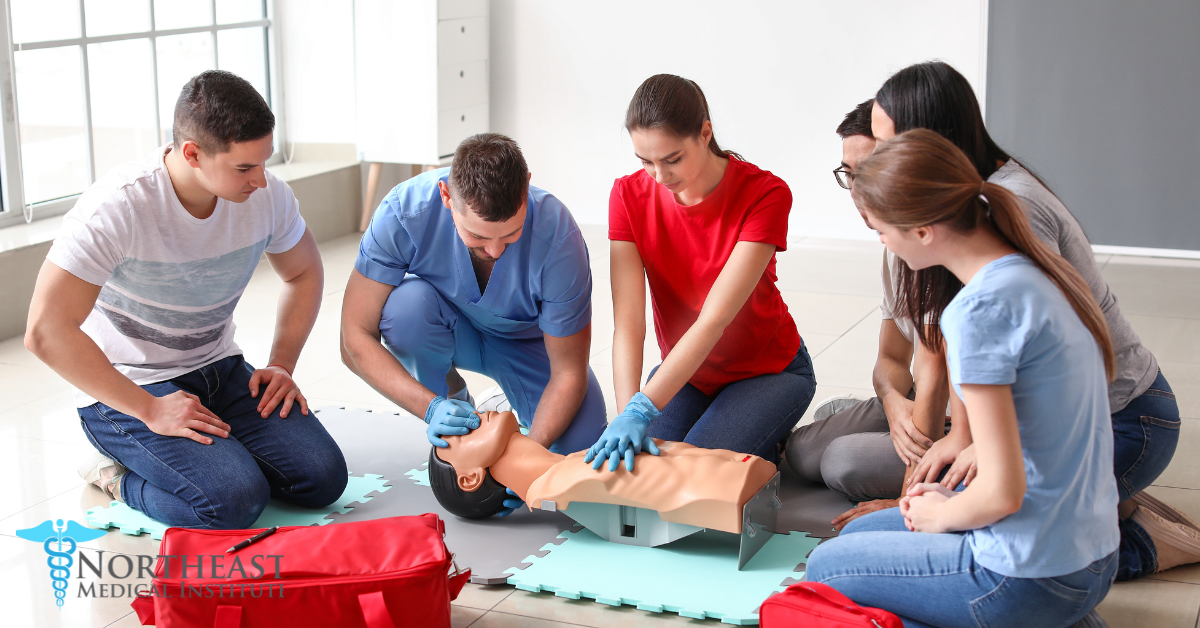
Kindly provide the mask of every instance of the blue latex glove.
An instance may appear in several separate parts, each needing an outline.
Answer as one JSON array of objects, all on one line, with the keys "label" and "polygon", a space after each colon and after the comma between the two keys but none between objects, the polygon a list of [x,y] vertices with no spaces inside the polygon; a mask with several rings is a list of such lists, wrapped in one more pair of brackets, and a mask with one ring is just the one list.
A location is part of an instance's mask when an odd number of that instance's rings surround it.
[{"label": "blue latex glove", "polygon": [[449,435],[464,435],[479,427],[480,421],[471,404],[463,401],[437,396],[429,404],[424,419],[428,425],[427,432],[427,437],[430,443],[436,447],[447,448],[449,443],[439,437]]},{"label": "blue latex glove", "polygon": [[584,459],[585,463],[592,462],[593,469],[599,469],[605,460],[609,459],[609,471],[615,471],[621,459],[624,458],[627,470],[632,472],[634,465],[634,457],[643,450],[653,455],[659,455],[659,450],[651,438],[646,435],[650,422],[661,413],[643,393],[637,392],[626,406],[623,412],[610,423],[599,439],[588,451]]},{"label": "blue latex glove", "polygon": [[509,515],[517,509],[524,506],[525,502],[518,497],[510,488],[506,488],[506,492],[514,498],[512,499],[505,499],[503,502],[504,509],[498,512],[495,516],[500,517],[505,517]]}]

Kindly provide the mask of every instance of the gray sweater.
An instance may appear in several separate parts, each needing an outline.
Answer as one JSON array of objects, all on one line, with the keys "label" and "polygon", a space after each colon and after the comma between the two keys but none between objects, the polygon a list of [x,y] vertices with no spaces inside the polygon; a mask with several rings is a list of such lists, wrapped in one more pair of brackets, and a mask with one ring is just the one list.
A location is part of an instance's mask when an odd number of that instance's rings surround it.
[{"label": "gray sweater", "polygon": [[1116,297],[1101,274],[1089,241],[1078,223],[1059,199],[1055,196],[1033,175],[1014,160],[1010,160],[987,180],[1011,191],[1024,202],[1032,228],[1037,237],[1062,256],[1080,273],[1089,286],[1106,319],[1115,353],[1117,369],[1116,379],[1109,385],[1108,393],[1112,413],[1120,411],[1133,399],[1145,392],[1157,376],[1158,364],[1152,353],[1144,346],[1128,321],[1121,313]]}]

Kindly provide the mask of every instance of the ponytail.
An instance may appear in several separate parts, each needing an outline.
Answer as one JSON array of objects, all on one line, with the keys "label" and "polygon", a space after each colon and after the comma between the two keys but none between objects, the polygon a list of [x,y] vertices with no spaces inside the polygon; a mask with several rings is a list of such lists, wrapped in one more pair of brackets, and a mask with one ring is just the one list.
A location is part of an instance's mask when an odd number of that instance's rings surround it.
[{"label": "ponytail", "polygon": [[[914,129],[903,133],[883,144],[857,168],[852,195],[858,207],[868,209],[882,221],[904,230],[942,223],[963,234],[979,228],[992,229],[1018,251],[1030,259],[1058,287],[1100,347],[1109,381],[1115,377],[1115,355],[1105,319],[1089,287],[1075,268],[1035,237],[1019,198],[1003,187],[982,180],[972,163],[962,151],[944,137],[929,129]],[[963,285],[944,267],[932,267],[913,272],[905,263],[901,268],[898,308],[913,321],[922,344],[934,351],[940,351],[944,342],[940,334],[931,332],[939,323],[941,314]]]},{"label": "ponytail", "polygon": [[1108,381],[1113,381],[1116,371],[1114,350],[1105,318],[1089,286],[1076,269],[1060,255],[1054,252],[1034,234],[1020,201],[1013,193],[999,185],[984,181],[980,188],[980,197],[985,208],[985,212],[998,232],[1015,248],[1034,262],[1060,289],[1078,316],[1094,337],[1102,352]]}]

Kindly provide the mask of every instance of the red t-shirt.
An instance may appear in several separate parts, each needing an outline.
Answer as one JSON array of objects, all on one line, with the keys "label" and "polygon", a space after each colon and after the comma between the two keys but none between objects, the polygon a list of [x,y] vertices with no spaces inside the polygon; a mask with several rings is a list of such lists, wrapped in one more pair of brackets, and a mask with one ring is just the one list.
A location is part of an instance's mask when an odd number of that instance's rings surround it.
[{"label": "red t-shirt", "polygon": [[[738,241],[770,243],[785,251],[788,218],[793,198],[785,181],[751,164],[731,158],[721,181],[708,197],[694,206],[679,206],[671,192],[659,184],[643,170],[616,180],[610,195],[609,239],[634,242],[642,259],[650,288],[656,333],[663,359],[697,319],[710,290]],[[777,287],[776,260],[773,256],[755,289],[689,382],[711,398],[728,384],[755,376],[780,372],[794,359],[802,340]]]}]

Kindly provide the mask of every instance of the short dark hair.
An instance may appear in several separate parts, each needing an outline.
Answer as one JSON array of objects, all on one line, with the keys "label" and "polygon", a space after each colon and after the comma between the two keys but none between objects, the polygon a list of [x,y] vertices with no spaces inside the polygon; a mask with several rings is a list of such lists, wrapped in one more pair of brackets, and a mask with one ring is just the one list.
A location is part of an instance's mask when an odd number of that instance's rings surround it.
[{"label": "short dark hair", "polygon": [[836,129],[836,133],[844,140],[853,136],[860,135],[873,138],[871,126],[871,115],[874,99],[872,98],[861,103],[848,113]]},{"label": "short dark hair", "polygon": [[496,514],[505,508],[503,502],[510,497],[505,487],[495,480],[489,470],[485,470],[485,477],[482,483],[475,491],[469,492],[463,490],[458,484],[458,474],[451,464],[440,459],[437,455],[437,447],[431,447],[428,468],[430,485],[435,497],[441,506],[452,514],[468,519],[482,519]]},{"label": "short dark hair", "polygon": [[248,81],[230,72],[210,69],[194,77],[185,84],[175,105],[172,139],[176,148],[188,140],[194,141],[201,150],[209,154],[227,153],[230,144],[258,140],[272,133],[275,125],[275,117],[264,99]]},{"label": "short dark hair", "polygon": [[459,144],[454,154],[448,181],[451,193],[455,200],[465,202],[478,215],[486,221],[501,222],[512,218],[517,212],[528,194],[529,182],[529,170],[519,146],[512,138],[496,133],[482,133],[467,138]]}]

